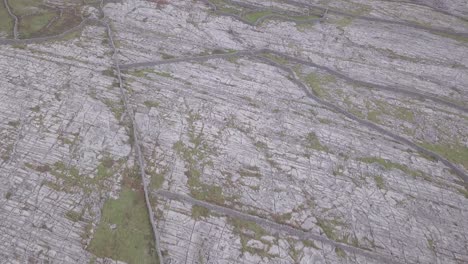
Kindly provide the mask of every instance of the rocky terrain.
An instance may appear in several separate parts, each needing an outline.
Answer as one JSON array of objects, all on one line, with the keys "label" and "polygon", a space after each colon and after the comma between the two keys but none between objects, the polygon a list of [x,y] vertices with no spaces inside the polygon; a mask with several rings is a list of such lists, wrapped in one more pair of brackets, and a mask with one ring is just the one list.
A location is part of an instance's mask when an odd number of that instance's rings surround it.
[{"label": "rocky terrain", "polygon": [[301,0],[1,0],[0,13],[0,263],[370,263],[468,263],[468,2],[464,0],[437,1]]}]

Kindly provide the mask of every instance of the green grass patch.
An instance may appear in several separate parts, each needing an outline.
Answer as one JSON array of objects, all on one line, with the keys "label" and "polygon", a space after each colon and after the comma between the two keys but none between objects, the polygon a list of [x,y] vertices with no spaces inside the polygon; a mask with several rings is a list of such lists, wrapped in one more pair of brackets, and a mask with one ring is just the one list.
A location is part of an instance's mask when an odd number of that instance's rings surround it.
[{"label": "green grass patch", "polygon": [[[64,9],[60,17],[59,10],[46,6],[42,0],[15,0],[13,1],[9,1],[12,10],[19,19],[18,31],[19,31],[20,38],[28,38],[55,35],[59,34],[67,30],[78,25],[82,21],[81,18],[74,9]],[[2,26],[7,26],[12,27],[14,21],[10,21],[10,23],[4,22],[0,22],[0,30]],[[1,9],[0,12],[1,20],[8,17],[3,15],[3,11]],[[2,9],[4,9],[3,4],[2,5]]]},{"label": "green grass patch", "polygon": [[462,165],[467,171],[468,169],[468,147],[464,146],[460,144],[451,145],[447,144],[433,144],[425,142],[420,144],[423,147],[441,155],[448,159],[449,161]]},{"label": "green grass patch", "polygon": [[207,208],[201,206],[195,205],[192,208],[191,213],[192,211],[192,216],[195,220],[199,220],[203,218],[205,218],[209,216],[210,212]]},{"label": "green grass patch", "polygon": [[311,73],[306,76],[305,80],[307,85],[311,88],[315,95],[321,98],[328,97],[328,93],[327,91],[323,89],[323,86],[327,84],[336,82],[336,78],[334,76],[330,75],[320,75],[316,73]]},{"label": "green grass patch", "polygon": [[82,221],[82,213],[77,212],[70,210],[72,211],[68,211],[65,215],[67,218],[74,222]]},{"label": "green grass patch", "polygon": [[9,0],[9,4],[12,10],[15,14],[17,16],[22,16],[37,12],[41,10],[42,0]]},{"label": "green grass patch", "polygon": [[399,107],[396,109],[395,116],[398,118],[405,121],[412,123],[415,121],[414,115],[413,111],[407,108],[401,107]]},{"label": "green grass patch", "polygon": [[342,248],[336,247],[335,248],[335,253],[336,253],[338,257],[342,258],[346,258],[346,256],[347,256],[345,252]]},{"label": "green grass patch", "polygon": [[251,23],[254,23],[261,18],[268,15],[275,14],[271,11],[265,10],[266,11],[261,11],[251,12],[244,15],[243,18],[247,21]]},{"label": "green grass patch", "polygon": [[265,244],[269,247],[271,246],[270,242],[263,240],[262,237],[268,235],[264,228],[260,226],[257,223],[240,219],[234,218],[229,218],[227,222],[234,227],[234,233],[238,234],[240,238],[242,252],[249,252],[250,254],[268,258],[271,257],[267,251],[261,249],[249,247],[248,244],[249,240],[254,239],[260,241]]},{"label": "green grass patch", "polygon": [[340,240],[338,235],[336,233],[335,227],[337,226],[341,226],[344,224],[343,223],[337,220],[326,220],[317,218],[317,223],[316,221],[317,226],[319,226],[327,237],[332,240],[337,241],[339,241]]},{"label": "green grass patch", "polygon": [[468,192],[467,187],[463,188],[457,188],[457,191],[463,195],[464,195],[464,197],[468,199]]},{"label": "green grass patch", "polygon": [[378,111],[372,110],[373,111],[368,111],[367,115],[367,119],[375,123],[381,123],[381,119],[380,121],[379,117],[381,113],[382,112]]},{"label": "green grass patch", "polygon": [[167,170],[162,171],[164,172],[160,172],[158,173],[154,171],[147,171],[147,174],[151,176],[151,178],[150,185],[152,189],[160,189],[164,183],[165,177],[164,175],[167,173]]},{"label": "green grass patch", "polygon": [[222,7],[217,10],[222,13],[233,14],[240,15],[242,11],[239,9],[237,9],[233,7]]},{"label": "green grass patch", "polygon": [[341,232],[342,234],[338,231],[341,230],[345,227],[347,227],[347,224],[338,218],[328,219],[323,219],[317,218],[316,224],[320,227],[325,235],[330,239],[338,242],[343,243],[350,245],[354,247],[362,248],[359,243],[358,239],[355,236],[348,233]]},{"label": "green grass patch", "polygon": [[239,171],[239,175],[242,177],[248,177],[261,178],[262,176],[262,175],[259,168],[255,166],[248,166],[244,168],[241,168]]},{"label": "green grass patch", "polygon": [[323,146],[318,138],[314,132],[311,132],[306,135],[306,147],[317,150],[318,151],[328,152],[330,150],[325,146]]},{"label": "green grass patch", "polygon": [[416,177],[424,177],[424,176],[423,172],[410,169],[408,166],[402,164],[391,162],[391,161],[376,157],[368,157],[359,159],[362,162],[370,164],[375,163],[376,163],[382,166],[385,170],[389,170],[396,169],[400,170],[411,176]]},{"label": "green grass patch", "polygon": [[170,73],[164,72],[153,72],[156,74],[163,77],[169,78],[173,78],[173,77]]},{"label": "green grass patch", "polygon": [[129,72],[132,75],[136,77],[141,77],[139,78],[146,77],[146,75],[149,71],[148,70],[140,69],[141,70],[137,70]]},{"label": "green grass patch", "polygon": [[43,12],[28,16],[22,17],[19,20],[19,24],[18,28],[19,34],[21,38],[30,38],[38,35],[39,34],[35,34],[45,27],[57,14],[55,12],[51,12],[45,11],[47,12]]},{"label": "green grass patch", "polygon": [[268,53],[264,53],[266,54],[263,54],[263,56],[277,63],[282,65],[286,65],[288,62],[288,60],[279,56],[272,54]]},{"label": "green grass patch", "polygon": [[436,252],[435,244],[433,239],[427,238],[426,237],[427,241],[427,244],[429,249],[435,254]]},{"label": "green grass patch", "polygon": [[10,121],[9,120],[8,125],[13,127],[16,128],[20,125],[20,121],[16,120],[17,121]]},{"label": "green grass patch", "polygon": [[[82,21],[80,16],[76,14],[73,10],[65,10],[62,14],[62,16],[56,19],[47,27],[41,29],[34,35],[41,36],[45,36],[56,35],[61,33],[71,28],[78,26]],[[72,35],[70,34],[65,37],[65,39],[69,39],[78,37],[80,35],[76,33]]]},{"label": "green grass patch", "polygon": [[459,42],[466,43],[468,43],[468,37],[466,36],[460,36],[448,33],[441,32],[437,32],[433,31],[432,33],[439,36],[446,38],[449,38]]},{"label": "green grass patch", "polygon": [[38,113],[40,110],[40,106],[36,105],[38,106],[36,106],[29,108],[31,111]]},{"label": "green grass patch", "polygon": [[153,108],[155,108],[159,107],[159,103],[155,101],[150,101],[148,100],[144,102],[144,105],[149,108],[155,107]]},{"label": "green grass patch", "polygon": [[382,190],[385,189],[385,182],[382,176],[380,175],[376,175],[375,177],[374,175],[374,180],[378,188]]},{"label": "green grass patch", "polygon": [[173,150],[185,163],[187,183],[191,194],[196,199],[206,201],[220,205],[224,205],[225,201],[225,197],[221,187],[204,183],[201,179],[202,173],[204,170],[205,166],[213,166],[210,156],[216,154],[216,149],[210,146],[203,136],[203,130],[197,131],[196,122],[201,120],[201,116],[196,113],[190,112],[187,119],[188,127],[188,133],[189,141],[186,143],[180,140],[173,144]]},{"label": "green grass patch", "polygon": [[177,58],[174,56],[169,54],[163,53],[161,53],[161,55],[162,59],[167,60]]},{"label": "green grass patch", "polygon": [[4,5],[3,1],[1,1],[0,4],[0,34],[4,34],[8,37],[12,35],[13,25],[14,24],[13,20],[9,15]]},{"label": "green grass patch", "polygon": [[344,28],[352,24],[352,23],[354,19],[351,17],[344,17],[336,21],[335,22],[336,25],[341,28]]},{"label": "green grass patch", "polygon": [[90,193],[96,190],[107,190],[109,187],[105,185],[106,180],[112,177],[115,173],[114,166],[114,161],[110,158],[103,158],[96,169],[96,175],[93,177],[81,174],[77,166],[68,165],[60,161],[56,162],[52,166],[46,165],[34,165],[27,163],[24,165],[28,168],[41,173],[48,172],[56,178],[55,181],[44,181],[42,184],[58,191],[63,191],[69,193],[73,193],[82,191],[86,194]]},{"label": "green grass patch", "polygon": [[157,257],[154,251],[154,242],[152,230],[144,198],[144,194],[140,191],[136,191],[126,186],[122,190],[118,199],[114,200],[110,198],[104,205],[101,220],[89,245],[88,250],[98,257],[105,257],[126,262],[130,264],[135,263],[135,264],[158,263]]},{"label": "green grass patch", "polygon": [[252,236],[251,237],[257,240],[261,240],[262,235],[263,236],[268,235],[264,228],[263,228],[254,222],[250,221],[248,221],[236,218],[229,218],[229,222],[234,228],[234,232],[239,234],[240,233],[248,233]]},{"label": "green grass patch", "polygon": [[298,16],[286,16],[289,18],[299,21],[306,21],[314,19],[317,19],[321,17],[317,15],[300,15]]},{"label": "green grass patch", "polygon": [[105,99],[103,102],[110,110],[113,114],[115,118],[119,121],[121,120],[122,116],[125,111],[124,106],[122,101],[119,102],[113,101],[110,99]]}]

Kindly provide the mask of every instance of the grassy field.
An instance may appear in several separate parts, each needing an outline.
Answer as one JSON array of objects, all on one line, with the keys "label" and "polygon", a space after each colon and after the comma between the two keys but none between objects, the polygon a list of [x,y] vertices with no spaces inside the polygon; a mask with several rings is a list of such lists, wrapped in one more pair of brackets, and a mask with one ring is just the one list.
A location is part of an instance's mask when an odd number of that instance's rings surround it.
[{"label": "grassy field", "polygon": [[28,15],[32,13],[35,13],[41,9],[41,6],[43,1],[41,0],[14,0],[12,1],[10,0],[9,3],[10,6],[15,15],[19,16],[23,16]]},{"label": "grassy field", "polygon": [[0,4],[0,34],[7,34],[9,37],[12,33],[13,22],[6,9],[2,1]]},{"label": "grassy field", "polygon": [[48,24],[56,15],[55,13],[51,12],[42,12],[44,13],[39,13],[32,15],[20,18],[19,29],[19,34],[21,38],[30,38],[35,36],[37,32],[38,32],[43,28],[48,25]]},{"label": "grassy field", "polygon": [[468,170],[468,147],[466,147],[460,143],[452,145],[440,144],[433,144],[425,142],[421,144],[421,146],[426,148],[439,154],[443,156],[452,162],[463,166],[464,168]]},{"label": "grassy field", "polygon": [[153,235],[142,191],[138,191],[126,186],[122,190],[119,198],[115,200],[109,199],[105,204],[102,213],[101,221],[88,248],[90,252],[94,254],[98,257],[105,257],[126,262],[130,264],[143,264],[158,263],[154,250],[154,243]]},{"label": "grassy field", "polygon": [[[61,17],[59,10],[43,5],[43,0],[17,0],[9,2],[12,10],[19,19],[18,29],[20,38],[29,38],[45,36],[56,35],[61,33],[68,29],[78,25],[81,21],[80,17],[76,15],[73,9],[64,10]],[[4,28],[10,32],[13,24],[13,22],[9,17],[3,5],[1,10],[0,8],[0,31]]]}]

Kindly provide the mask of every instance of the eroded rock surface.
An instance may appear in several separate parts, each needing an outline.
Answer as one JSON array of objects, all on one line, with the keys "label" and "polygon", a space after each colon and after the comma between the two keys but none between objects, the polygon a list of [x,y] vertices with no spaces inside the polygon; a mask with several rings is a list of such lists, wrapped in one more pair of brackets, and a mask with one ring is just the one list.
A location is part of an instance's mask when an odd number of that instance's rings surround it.
[{"label": "eroded rock surface", "polygon": [[[0,136],[0,263],[247,263],[468,263],[468,7],[465,1],[311,1],[299,0],[265,1],[231,0],[81,1],[31,1],[30,8],[5,0],[0,10],[7,17],[0,27]],[[49,20],[41,27],[26,27],[29,18],[34,25],[41,14]]]}]

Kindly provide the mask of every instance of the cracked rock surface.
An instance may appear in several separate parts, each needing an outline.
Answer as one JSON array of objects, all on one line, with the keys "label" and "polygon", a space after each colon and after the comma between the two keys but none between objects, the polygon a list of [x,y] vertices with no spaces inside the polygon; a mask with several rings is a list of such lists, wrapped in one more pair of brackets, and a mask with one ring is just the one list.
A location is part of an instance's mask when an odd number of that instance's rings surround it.
[{"label": "cracked rock surface", "polygon": [[[39,1],[26,12],[12,0],[3,2],[0,11],[7,19],[0,27],[0,263],[392,263],[467,263],[468,259],[468,8],[466,1],[407,1],[203,0],[193,1],[167,0]],[[53,13],[41,29],[25,28],[25,22],[47,9]]]}]

